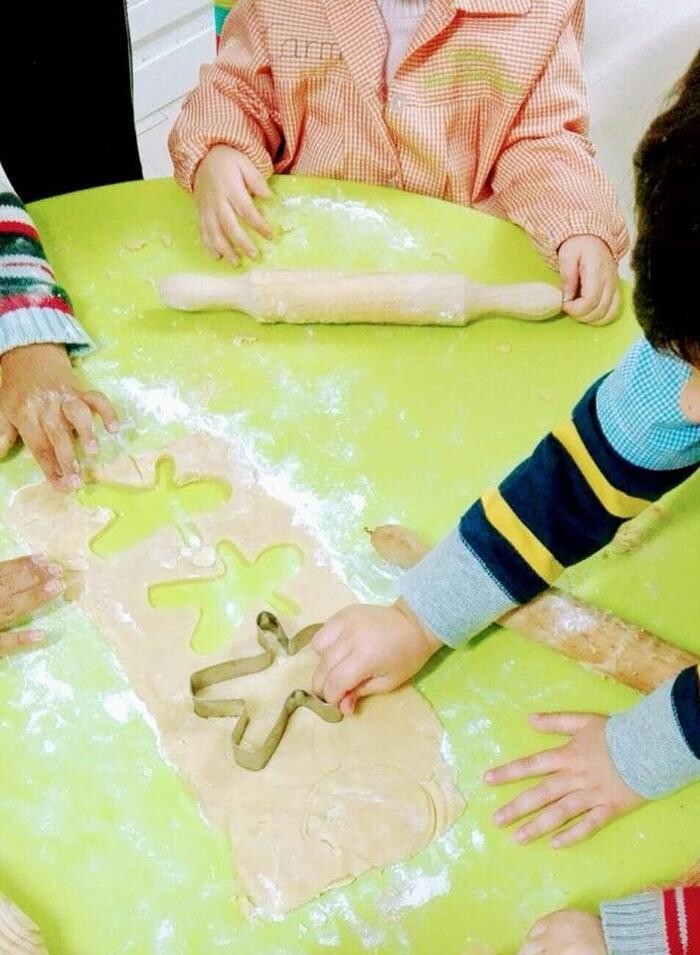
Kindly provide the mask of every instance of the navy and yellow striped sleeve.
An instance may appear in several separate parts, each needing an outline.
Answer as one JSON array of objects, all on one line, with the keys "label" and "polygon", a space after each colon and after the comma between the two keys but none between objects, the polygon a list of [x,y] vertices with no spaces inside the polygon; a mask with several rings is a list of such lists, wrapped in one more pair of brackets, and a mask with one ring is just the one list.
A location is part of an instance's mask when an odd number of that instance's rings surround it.
[{"label": "navy and yellow striped sleeve", "polygon": [[[577,405],[570,420],[553,430],[536,448],[531,457],[514,470],[497,488],[489,490],[465,512],[456,529],[403,579],[402,597],[428,628],[451,647],[481,630],[508,610],[535,597],[555,581],[565,568],[586,558],[610,541],[620,526],[691,475],[700,461],[700,428],[690,425],[678,411],[678,397],[690,370],[676,359],[656,354],[646,342],[636,343],[617,368],[590,388]],[[635,446],[635,430],[646,447],[637,454],[621,452]]]}]

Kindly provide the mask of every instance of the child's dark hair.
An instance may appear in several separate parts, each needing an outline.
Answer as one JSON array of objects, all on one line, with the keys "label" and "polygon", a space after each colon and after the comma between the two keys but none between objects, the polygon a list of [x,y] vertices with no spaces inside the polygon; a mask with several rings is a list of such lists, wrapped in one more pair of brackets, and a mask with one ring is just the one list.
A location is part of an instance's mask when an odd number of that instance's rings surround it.
[{"label": "child's dark hair", "polygon": [[635,155],[638,236],[631,262],[636,275],[634,301],[637,318],[652,346],[700,366],[700,179],[700,51],[677,87],[674,104],[651,124]]}]

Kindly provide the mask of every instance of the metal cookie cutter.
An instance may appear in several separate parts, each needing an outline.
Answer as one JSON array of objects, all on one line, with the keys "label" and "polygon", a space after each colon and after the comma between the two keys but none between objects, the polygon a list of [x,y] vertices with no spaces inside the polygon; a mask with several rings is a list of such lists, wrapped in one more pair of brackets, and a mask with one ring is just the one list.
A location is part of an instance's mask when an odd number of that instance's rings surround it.
[{"label": "metal cookie cutter", "polygon": [[264,652],[252,656],[224,662],[196,671],[191,677],[191,689],[195,714],[203,718],[222,717],[238,717],[231,736],[234,759],[242,767],[255,771],[263,769],[274,754],[284,734],[291,715],[300,707],[305,707],[327,722],[337,722],[343,719],[338,707],[328,703],[302,689],[293,690],[286,699],[278,717],[264,741],[256,748],[246,745],[243,740],[250,721],[245,699],[203,699],[201,693],[211,686],[265,670],[272,664],[279,649],[291,657],[307,646],[321,625],[311,625],[301,630],[292,638],[287,637],[279,621],[272,613],[264,612],[257,616],[257,639]]}]

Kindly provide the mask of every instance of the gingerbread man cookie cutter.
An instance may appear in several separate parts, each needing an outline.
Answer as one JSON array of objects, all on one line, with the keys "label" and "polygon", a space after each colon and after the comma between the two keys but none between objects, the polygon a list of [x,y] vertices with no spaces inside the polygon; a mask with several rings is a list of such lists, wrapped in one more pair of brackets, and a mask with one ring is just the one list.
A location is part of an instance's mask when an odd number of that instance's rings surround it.
[{"label": "gingerbread man cookie cutter", "polygon": [[212,686],[244,676],[261,672],[271,666],[280,650],[291,657],[307,646],[321,625],[317,624],[306,627],[290,638],[286,634],[280,622],[271,612],[259,613],[256,621],[258,642],[262,648],[261,653],[216,664],[198,671],[191,675],[191,689],[194,712],[202,718],[215,718],[238,717],[231,735],[233,755],[237,764],[249,770],[258,771],[265,767],[276,751],[283,737],[290,718],[298,708],[307,708],[326,722],[339,722],[343,718],[339,708],[302,689],[295,689],[288,695],[275,722],[263,742],[255,747],[246,744],[244,738],[251,719],[245,699],[211,699],[202,696],[203,692]]}]

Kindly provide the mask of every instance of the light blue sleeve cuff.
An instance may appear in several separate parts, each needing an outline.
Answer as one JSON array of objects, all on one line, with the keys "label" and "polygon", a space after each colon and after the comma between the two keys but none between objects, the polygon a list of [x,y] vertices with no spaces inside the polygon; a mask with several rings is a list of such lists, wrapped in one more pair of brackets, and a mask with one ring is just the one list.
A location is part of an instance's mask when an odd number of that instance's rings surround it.
[{"label": "light blue sleeve cuff", "polygon": [[70,354],[78,355],[92,348],[92,342],[72,315],[52,308],[30,307],[18,309],[4,313],[0,319],[0,355],[15,348],[36,344],[52,343],[65,345]]},{"label": "light blue sleeve cuff", "polygon": [[463,540],[457,527],[445,539],[413,568],[405,574],[401,583],[401,597],[424,626],[449,646],[454,647],[480,632],[516,605]]},{"label": "light blue sleeve cuff", "polygon": [[608,955],[668,955],[662,897],[660,893],[647,892],[621,900],[602,904],[600,911]]},{"label": "light blue sleeve cuff", "polygon": [[647,799],[657,799],[700,780],[700,763],[686,742],[673,706],[672,690],[675,680],[671,679],[630,709],[612,716],[606,726],[606,736],[609,755],[626,785],[639,795]]},{"label": "light blue sleeve cuff", "polygon": [[602,383],[596,397],[596,408],[603,433],[617,453],[636,466],[653,470],[673,470],[696,465],[700,459],[700,427],[684,417],[679,402],[681,392],[691,373],[690,366],[675,356],[656,351],[645,339],[640,339],[632,346]]}]

